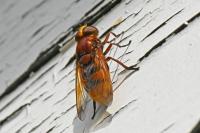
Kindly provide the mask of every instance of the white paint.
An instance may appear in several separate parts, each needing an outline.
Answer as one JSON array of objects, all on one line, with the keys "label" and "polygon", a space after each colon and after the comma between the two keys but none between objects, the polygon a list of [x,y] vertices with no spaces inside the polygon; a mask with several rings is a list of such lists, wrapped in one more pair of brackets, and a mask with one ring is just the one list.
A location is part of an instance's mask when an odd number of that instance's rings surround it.
[{"label": "white paint", "polygon": [[[157,49],[146,58],[139,64],[140,70],[133,74],[120,85],[114,93],[114,100],[111,106],[106,110],[113,115],[121,108],[125,106],[112,120],[93,132],[97,133],[114,132],[118,133],[122,132],[131,133],[188,133],[195,125],[200,117],[199,113],[200,109],[199,97],[200,61],[199,56],[200,28],[199,17],[195,21],[188,23],[188,27],[179,33],[170,36],[162,46]],[[3,120],[21,106],[29,103],[31,104],[24,107],[22,112],[0,127],[0,132],[5,133],[10,133],[18,131],[23,126],[22,132],[29,132],[40,123],[44,121],[38,128],[35,128],[34,132],[45,132],[54,127],[52,131],[56,133],[62,131],[67,133],[74,132],[74,133],[81,132],[87,122],[81,125],[79,120],[77,123],[76,112],[76,108],[71,108],[75,103],[74,82],[75,75],[74,70],[74,64],[62,71],[61,70],[74,52],[75,48],[75,44],[64,53],[61,53],[53,59],[13,92],[0,102],[0,110],[11,101],[14,101],[0,113],[0,121]],[[118,34],[123,30],[128,29],[131,25],[136,24],[128,32],[124,34],[124,37],[133,33],[133,35],[121,44],[126,44],[130,39],[133,42],[127,51],[135,50],[130,54],[124,56],[123,61],[129,60],[125,63],[129,65],[136,63],[138,59],[142,56],[157,43],[168,36],[178,27],[199,12],[199,1],[195,0],[191,1],[187,0],[175,0],[165,1],[157,0],[145,1],[135,0],[126,5],[127,1],[123,2],[117,7],[95,24],[100,30],[100,34],[104,31],[120,18],[124,18],[132,13],[140,13],[136,16],[132,16],[113,31]],[[52,32],[48,34],[46,37],[31,48],[38,49],[38,53],[47,46],[63,31],[63,27],[70,26],[82,15],[80,14],[72,21],[67,20],[63,14],[64,7],[60,9],[56,7],[55,12],[52,10],[48,10],[51,15],[44,19],[47,23],[58,14],[60,20],[56,20],[52,24],[56,26]],[[20,62],[25,58],[23,66],[23,71],[34,60],[37,54],[32,55],[35,51],[31,51],[27,52],[31,59],[26,58],[22,53]],[[142,42],[140,41],[158,26],[164,22],[174,14],[183,9],[183,11],[171,19],[162,27]],[[121,67],[116,76],[117,82],[113,85],[115,89],[129,73],[118,74],[123,70]],[[71,7],[68,12],[83,12],[87,9],[76,10],[79,6],[86,3],[80,0],[80,3]],[[14,54],[20,54],[20,49],[8,56],[8,62],[14,59]],[[121,56],[126,48],[118,49],[115,57]],[[49,68],[56,65],[38,80],[35,80]],[[110,67],[111,71],[115,71],[116,65],[113,61]],[[23,39],[17,39],[16,44],[11,44],[16,47]],[[24,33],[19,35],[20,38],[31,36]],[[19,65],[21,63],[13,63],[12,69],[16,69],[15,65]],[[26,28],[30,24],[28,21],[23,23]],[[13,47],[7,51],[4,51],[3,55],[6,55],[8,51],[12,51]],[[38,47],[39,43],[45,43],[40,47]],[[4,69],[6,60],[2,62]],[[55,1],[49,1],[53,6]],[[6,8],[0,8],[1,13]],[[11,77],[6,75],[5,79],[9,79]],[[32,41],[38,40],[36,36]],[[33,26],[31,31],[33,32],[35,28]],[[11,38],[16,35],[16,31]],[[5,80],[1,78],[1,83]],[[17,75],[22,72],[21,69]],[[1,46],[2,50],[5,45]],[[111,55],[115,52],[112,50]],[[94,3],[90,1],[92,6]],[[25,46],[25,42],[21,45]],[[45,10],[47,7],[40,10]],[[19,14],[25,11],[20,11]],[[60,6],[65,4],[63,2]],[[28,10],[30,6],[27,5]],[[0,35],[4,34],[0,32]]]}]

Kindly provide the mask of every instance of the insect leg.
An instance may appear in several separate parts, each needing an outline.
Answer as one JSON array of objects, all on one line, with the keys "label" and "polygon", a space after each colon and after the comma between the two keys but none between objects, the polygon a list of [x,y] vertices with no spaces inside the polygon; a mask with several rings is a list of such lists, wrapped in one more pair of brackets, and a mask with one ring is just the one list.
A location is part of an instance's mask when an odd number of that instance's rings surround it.
[{"label": "insect leg", "polygon": [[111,44],[116,46],[120,48],[129,46],[131,44],[129,43],[125,45],[119,45],[119,43],[111,43]]},{"label": "insect leg", "polygon": [[104,56],[105,55],[111,50],[112,44],[109,44],[109,45],[104,52]]},{"label": "insect leg", "polygon": [[120,61],[112,57],[107,57],[106,59],[107,61],[112,60],[116,62],[126,69],[129,70],[138,70],[139,68],[135,66],[138,64],[130,66],[127,66]]},{"label": "insect leg", "polygon": [[110,32],[106,35],[104,42],[103,40],[102,45],[107,44],[105,43],[110,43],[108,40],[110,36],[111,33],[114,37],[118,37],[119,35],[114,34],[116,33]]},{"label": "insect leg", "polygon": [[117,43],[110,43],[108,47],[106,49],[104,53],[105,56],[110,50],[113,45],[114,45],[120,48],[123,47],[129,46],[131,43],[131,41],[129,41],[129,43],[125,45],[120,45]]},{"label": "insect leg", "polygon": [[94,112],[92,117],[90,118],[93,119],[94,119],[96,112],[96,103],[97,102],[93,101],[93,106]]}]

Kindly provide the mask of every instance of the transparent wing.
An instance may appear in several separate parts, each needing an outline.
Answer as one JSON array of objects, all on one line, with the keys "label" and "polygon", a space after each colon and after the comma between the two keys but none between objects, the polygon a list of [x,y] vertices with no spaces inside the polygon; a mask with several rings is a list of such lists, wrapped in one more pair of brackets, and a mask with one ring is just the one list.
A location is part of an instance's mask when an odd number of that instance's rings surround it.
[{"label": "transparent wing", "polygon": [[76,89],[75,87],[76,93],[76,103],[77,113],[80,120],[84,120],[85,116],[85,112],[84,112],[86,104],[86,97],[84,89],[84,85],[83,80],[81,77],[81,69],[79,65],[78,64],[77,62],[76,65],[77,63],[76,68],[76,81],[75,85],[76,83]]}]

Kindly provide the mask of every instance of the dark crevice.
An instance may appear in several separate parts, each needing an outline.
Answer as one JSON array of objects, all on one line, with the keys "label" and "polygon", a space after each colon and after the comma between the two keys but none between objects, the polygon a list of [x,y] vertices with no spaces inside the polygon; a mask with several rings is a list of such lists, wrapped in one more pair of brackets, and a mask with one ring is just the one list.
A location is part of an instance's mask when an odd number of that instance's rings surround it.
[{"label": "dark crevice", "polygon": [[145,52],[145,56],[144,54],[140,59],[139,57],[139,62],[140,62],[145,58],[149,56],[152,52],[153,51],[159,47],[163,45],[162,44],[166,42],[166,38],[165,38],[159,42],[155,45],[146,53]]},{"label": "dark crevice", "polygon": [[68,82],[71,83],[75,81],[75,78],[73,78],[73,79]]},{"label": "dark crevice", "polygon": [[63,129],[60,133],[63,133],[71,126],[67,126],[67,127]]},{"label": "dark crevice", "polygon": [[125,5],[129,5],[133,0],[130,0],[126,2]]},{"label": "dark crevice", "polygon": [[16,99],[24,93],[24,91],[20,93],[16,96],[10,101],[0,109],[0,113],[7,107],[13,103]]},{"label": "dark crevice", "polygon": [[56,86],[58,84],[65,79],[65,78],[69,76],[67,75],[64,76],[55,83]]},{"label": "dark crevice", "polygon": [[163,133],[167,131],[175,125],[175,123],[172,123],[169,125],[160,132],[161,133]]},{"label": "dark crevice", "polygon": [[[60,47],[59,45],[65,41],[71,34],[75,32],[80,25],[85,24],[91,25],[93,24],[102,17],[106,14],[112,9],[119,4],[122,0],[112,0],[112,1],[108,3],[101,8],[95,13],[81,21],[77,24],[74,25],[66,31],[69,31],[49,48],[40,54],[38,57],[23,74],[19,76],[19,78],[15,80],[12,84],[7,87],[4,93],[0,96],[0,100],[1,100],[6,96],[12,92],[21,84],[27,80],[32,72],[36,72],[43,66],[58,54],[59,54]],[[25,17],[34,9],[38,8],[46,2],[48,0],[43,0],[42,2],[35,7],[31,9],[25,14],[22,16]]]},{"label": "dark crevice", "polygon": [[[41,88],[47,84],[47,81],[44,82],[38,87],[30,94],[28,96],[27,95],[25,99],[27,99],[33,95],[35,93]],[[29,85],[29,87],[30,87],[30,86]],[[26,90],[27,90],[27,89],[26,88]]]},{"label": "dark crevice", "polygon": [[52,94],[47,97],[43,99],[43,101],[47,101],[49,99],[54,95]]},{"label": "dark crevice", "polygon": [[68,67],[68,66],[74,62],[76,58],[76,54],[74,54],[69,60],[65,66],[61,69],[61,71]]},{"label": "dark crevice", "polygon": [[[144,16],[135,23],[129,27],[129,28],[124,31],[124,32],[128,32],[130,30],[134,27],[136,26],[145,19],[148,15],[149,14],[145,14]],[[142,10],[141,8],[140,12]]]},{"label": "dark crevice", "polygon": [[[48,26],[52,24],[54,21],[54,20],[50,22],[46,24],[45,24],[40,27],[32,34],[30,38],[32,38],[36,36],[38,34],[44,29]],[[48,30],[48,32],[49,32],[49,31]]]},{"label": "dark crevice", "polygon": [[0,130],[1,128],[4,124],[5,124],[9,122],[18,116],[24,109],[27,105],[26,104],[22,106],[17,109],[12,113],[4,119],[1,121],[0,122]]},{"label": "dark crevice", "polygon": [[43,97],[46,93],[47,95],[48,91],[46,91],[42,93],[38,96],[38,98]]},{"label": "dark crevice", "polygon": [[198,13],[188,20],[188,24],[189,23],[193,21],[197,18],[200,17],[200,12],[198,12]]},{"label": "dark crevice", "polygon": [[54,118],[54,120],[49,124],[51,124],[61,117],[74,108],[75,108],[76,105],[75,104],[73,105],[65,111],[63,112],[58,116]]},{"label": "dark crevice", "polygon": [[[49,59],[45,57],[47,56],[42,56],[42,58],[38,58],[38,60],[37,58],[38,62],[37,61],[31,65],[26,72],[21,75],[15,82],[10,85],[0,97],[0,100],[5,96],[9,94],[13,91],[22,83],[29,78],[30,74],[35,72],[39,70],[40,67],[43,67],[39,65],[43,64],[44,66],[45,64],[48,60]],[[56,64],[53,65],[45,72],[38,77],[33,83],[34,83],[38,80],[45,75],[45,73],[52,69]],[[53,56],[52,53],[51,56]]]},{"label": "dark crevice", "polygon": [[105,0],[102,0],[94,6],[88,11],[87,11],[81,19],[82,19],[87,16],[91,13],[102,4],[103,4]]},{"label": "dark crevice", "polygon": [[172,33],[177,34],[187,27],[187,25],[188,24],[184,23],[178,27],[178,28]]},{"label": "dark crevice", "polygon": [[[15,100],[21,96],[25,91],[23,91],[16,96],[10,101],[8,101],[10,102],[5,105],[0,109],[0,113],[6,108],[12,104],[14,101],[15,103]],[[33,100],[32,101],[31,103],[36,100],[39,98],[37,98]],[[29,89],[29,87],[26,88]]]},{"label": "dark crevice", "polygon": [[[0,113],[1,112],[10,105],[18,98],[24,93],[26,92],[26,89],[27,91],[30,87],[31,86],[34,84],[40,79],[48,72],[52,69],[53,69],[56,64],[53,65],[44,72],[32,82],[29,86],[25,88],[25,90],[20,93],[16,96],[10,101],[0,109]],[[13,91],[14,90],[7,90],[4,92],[7,96],[6,92],[9,93]],[[15,87],[13,86],[15,85],[11,86],[12,87]],[[28,76],[27,79],[29,76],[28,74]],[[11,89],[13,88],[9,88]],[[0,98],[1,100],[1,96]]]},{"label": "dark crevice", "polygon": [[[112,26],[105,31],[100,37],[101,38],[102,38],[106,35],[113,30],[122,23],[132,16],[136,14],[130,14],[130,15],[118,23]],[[122,33],[121,32],[121,34],[122,34]]]},{"label": "dark crevice", "polygon": [[200,120],[195,126],[190,133],[200,133]]},{"label": "dark crevice", "polygon": [[[129,77],[136,72],[139,71],[139,67],[138,70],[133,71],[131,72],[123,78],[123,79],[119,84],[118,86],[114,88],[114,92],[115,91],[120,87],[120,84],[121,86],[123,82]],[[124,70],[118,73],[120,74],[117,75],[120,75],[125,72],[129,70]],[[114,81],[113,85],[115,83]],[[117,78],[117,80],[118,80],[118,79]]]},{"label": "dark crevice", "polygon": [[44,25],[43,25],[36,30],[32,35],[31,38],[35,37],[35,36],[41,32],[44,28],[48,26],[48,24]]},{"label": "dark crevice", "polygon": [[65,111],[60,114],[63,115],[64,115],[70,111],[77,106],[75,104],[73,105]]},{"label": "dark crevice", "polygon": [[9,115],[4,119],[0,121],[0,128],[5,124],[9,122],[13,119],[17,117],[26,107],[30,105],[37,100],[39,99],[37,98],[35,99],[34,99],[29,103],[27,103],[21,106]]},{"label": "dark crevice", "polygon": [[[56,23],[48,29],[42,34],[36,39],[38,40],[36,40],[30,44],[29,50],[30,49],[37,44],[39,44],[36,42],[38,42],[44,38],[56,27],[57,23]],[[29,41],[34,38],[31,37]],[[54,21],[51,22],[51,23],[52,24]],[[50,26],[50,23],[49,24]],[[50,42],[50,44],[51,44],[51,43]]]},{"label": "dark crevice", "polygon": [[134,99],[130,101],[130,102],[123,106],[114,113],[113,115],[111,114],[106,117],[99,122],[97,126],[102,124],[106,119],[111,117],[112,119],[118,115],[120,115],[118,114],[123,112],[121,111],[123,111],[133,103],[137,101],[137,99]]},{"label": "dark crevice", "polygon": [[[17,100],[17,98],[18,98],[26,91],[23,91],[17,95],[10,101],[0,109],[0,113],[6,108],[11,105],[11,104]],[[30,87],[25,88],[28,89]]]},{"label": "dark crevice", "polygon": [[23,19],[33,12],[34,11],[36,10],[46,3],[48,0],[44,0],[42,1],[30,9],[21,16],[22,18]]},{"label": "dark crevice", "polygon": [[147,0],[146,3],[150,3],[151,1],[152,0]]},{"label": "dark crevice", "polygon": [[56,126],[53,126],[53,127],[46,131],[46,133],[48,133],[52,132],[55,127],[56,129]]},{"label": "dark crevice", "polygon": [[25,124],[19,128],[16,132],[17,133],[21,133],[24,128],[31,123],[27,123]]},{"label": "dark crevice", "polygon": [[158,26],[146,36],[140,41],[142,42],[143,41],[154,33],[158,30],[165,25],[166,25],[167,22],[180,13],[185,9],[181,9],[181,10],[174,14],[165,21]]},{"label": "dark crevice", "polygon": [[56,102],[56,103],[53,104],[56,105],[65,100],[71,93],[75,91],[75,89],[72,89],[72,90],[68,92],[65,96],[66,97],[64,97]]},{"label": "dark crevice", "polygon": [[112,119],[113,118],[120,114],[121,112],[122,114],[122,110],[123,111],[132,104],[138,100],[136,99],[131,100],[130,102],[123,106],[112,115]]},{"label": "dark crevice", "polygon": [[51,113],[50,115],[43,120],[29,131],[29,133],[33,132],[39,128],[41,125],[42,127],[42,124],[48,120],[49,118],[50,120],[50,117],[55,113]]},{"label": "dark crevice", "polygon": [[152,47],[149,51],[145,53],[146,54],[141,57],[141,59],[140,57],[138,61],[140,62],[144,60],[144,58],[148,57],[153,51],[161,46],[165,43],[168,38],[175,34],[178,34],[179,33],[187,27],[189,23],[190,21],[190,23],[200,16],[199,14],[200,14],[200,13],[195,14],[197,15],[195,15],[187,21],[186,22],[182,24],[178,27],[172,32],[167,36]]},{"label": "dark crevice", "polygon": [[83,24],[91,25],[93,24],[101,18],[106,14],[113,8],[119,4],[119,3],[123,1],[121,0],[113,0],[109,2],[103,6],[97,11],[91,15],[87,17],[83,20],[82,20],[76,24],[72,27],[74,32],[75,31],[81,26],[79,25],[85,25]]}]

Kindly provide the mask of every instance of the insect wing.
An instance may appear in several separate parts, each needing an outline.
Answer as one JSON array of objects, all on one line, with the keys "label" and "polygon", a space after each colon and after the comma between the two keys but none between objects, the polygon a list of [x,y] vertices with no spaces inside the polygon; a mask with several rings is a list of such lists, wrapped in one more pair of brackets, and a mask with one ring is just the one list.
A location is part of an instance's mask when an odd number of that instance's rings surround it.
[{"label": "insect wing", "polygon": [[[109,69],[106,61],[104,55],[103,57],[103,53],[99,53],[100,55],[95,56],[94,65],[98,66],[100,69],[91,75],[91,79],[93,79],[93,81],[99,81],[95,83],[97,84],[93,84],[93,86],[94,87],[90,88],[89,94],[92,99],[98,103],[100,103],[102,105],[108,106],[112,101],[113,100],[113,96],[112,83],[110,77]],[[91,82],[90,80],[89,82]]]},{"label": "insect wing", "polygon": [[85,112],[84,112],[86,104],[86,96],[84,88],[83,79],[81,77],[81,69],[78,63],[75,64],[77,64],[76,67],[76,89],[75,87],[76,93],[76,103],[77,113],[80,120],[84,120],[85,116]]}]

